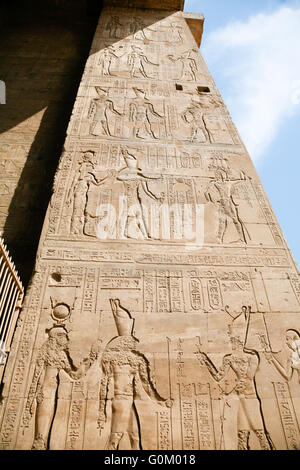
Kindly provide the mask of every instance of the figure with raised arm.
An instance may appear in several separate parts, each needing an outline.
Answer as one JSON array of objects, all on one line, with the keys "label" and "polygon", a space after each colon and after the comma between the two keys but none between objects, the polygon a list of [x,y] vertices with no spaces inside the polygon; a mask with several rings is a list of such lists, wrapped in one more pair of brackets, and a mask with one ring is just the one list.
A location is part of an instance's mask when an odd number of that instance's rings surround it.
[{"label": "figure with raised arm", "polygon": [[[227,405],[230,410],[230,415],[221,417],[221,421],[225,419],[224,428],[224,435],[225,449],[235,450],[232,442],[227,434],[230,426],[226,428],[226,420],[236,420],[237,440],[236,450],[250,450],[250,434],[254,433],[258,439],[261,450],[273,450],[273,445],[269,435],[266,430],[263,418],[260,401],[257,392],[255,379],[259,364],[259,357],[257,352],[246,347],[251,310],[249,306],[249,310],[244,308],[241,315],[234,318],[229,326],[229,336],[232,349],[232,353],[225,355],[223,359],[222,366],[218,369],[213,363],[206,353],[199,350],[196,354],[201,365],[206,366],[213,379],[219,384],[219,388],[223,396],[224,406]],[[233,371],[234,375],[234,380],[226,380]]]},{"label": "figure with raised arm", "polygon": [[69,337],[66,329],[62,326],[54,326],[48,332],[48,339],[41,348],[38,355],[31,385],[29,390],[28,397],[23,418],[23,424],[27,427],[34,413],[35,407],[35,435],[32,450],[47,450],[50,446],[50,436],[52,424],[55,417],[59,384],[59,375],[62,370],[73,380],[79,380],[85,375],[97,357],[97,353],[94,347],[92,347],[89,357],[85,358],[81,363],[79,367],[75,367],[71,358],[68,347],[69,343]]}]

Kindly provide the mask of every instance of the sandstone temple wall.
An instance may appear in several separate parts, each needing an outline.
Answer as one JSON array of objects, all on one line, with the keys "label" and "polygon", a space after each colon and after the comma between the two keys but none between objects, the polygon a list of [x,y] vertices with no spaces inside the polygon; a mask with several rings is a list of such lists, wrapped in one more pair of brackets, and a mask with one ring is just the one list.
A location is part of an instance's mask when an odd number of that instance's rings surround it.
[{"label": "sandstone temple wall", "polygon": [[1,425],[0,440],[2,449],[155,449],[164,450],[265,449],[295,449],[300,447],[300,291],[299,274],[253,165],[201,55],[183,12],[106,7],[101,14],[74,105],[43,229],[34,272],[26,297],[6,371],[0,419]]}]

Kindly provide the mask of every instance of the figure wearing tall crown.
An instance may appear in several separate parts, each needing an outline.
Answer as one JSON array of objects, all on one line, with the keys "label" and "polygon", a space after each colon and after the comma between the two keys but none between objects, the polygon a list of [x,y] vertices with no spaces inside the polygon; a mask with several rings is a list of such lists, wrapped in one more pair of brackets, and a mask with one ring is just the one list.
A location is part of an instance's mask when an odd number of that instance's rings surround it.
[{"label": "figure wearing tall crown", "polygon": [[161,202],[161,198],[153,193],[148,186],[148,181],[161,179],[161,175],[148,174],[142,171],[139,165],[137,158],[125,149],[121,149],[122,154],[126,163],[126,167],[121,169],[118,173],[117,180],[122,181],[124,189],[124,198],[122,201],[122,206],[120,212],[120,238],[141,238],[146,239],[150,238],[145,208],[141,201],[142,195],[145,195],[156,202]]},{"label": "figure wearing tall crown", "polygon": [[100,403],[98,425],[101,432],[104,427],[111,409],[111,420],[110,433],[106,447],[109,450],[118,450],[121,442],[127,435],[130,449],[135,450],[142,449],[142,445],[140,420],[136,403],[142,400],[143,390],[153,402],[159,405],[170,407],[171,403],[170,399],[165,399],[157,392],[151,372],[149,361],[138,349],[139,340],[133,336],[134,320],[128,310],[122,306],[119,299],[110,299],[110,303],[118,333],[117,337],[113,338],[107,345],[104,351],[101,362],[102,370],[102,376],[100,394]]},{"label": "figure wearing tall crown", "polygon": [[[251,450],[252,440],[250,442],[250,437],[253,432],[256,437],[261,450],[270,450],[274,447],[271,441],[262,418],[262,412],[259,398],[257,394],[255,379],[259,364],[259,357],[257,352],[247,348],[247,338],[251,311],[250,307],[242,307],[241,313],[237,315],[230,315],[231,319],[228,326],[228,334],[233,352],[224,356],[222,365],[218,370],[206,353],[200,351],[196,353],[201,364],[206,366],[209,372],[215,381],[219,383],[219,388],[223,396],[223,416],[221,417],[223,434],[222,439],[225,450]],[[233,425],[236,430],[236,435],[232,436],[230,429]],[[233,371],[235,376],[234,380],[226,380]]]}]

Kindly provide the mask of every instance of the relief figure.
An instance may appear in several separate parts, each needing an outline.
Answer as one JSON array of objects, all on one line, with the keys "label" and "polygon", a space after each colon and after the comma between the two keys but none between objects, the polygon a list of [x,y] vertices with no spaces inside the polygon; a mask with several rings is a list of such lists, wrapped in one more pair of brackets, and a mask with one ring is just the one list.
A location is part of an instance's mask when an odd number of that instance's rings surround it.
[{"label": "relief figure", "polygon": [[136,99],[131,102],[130,106],[129,121],[134,122],[134,137],[143,139],[151,136],[154,140],[159,138],[153,131],[151,119],[153,118],[164,118],[164,116],[160,115],[154,108],[153,104],[148,100],[144,91],[134,88],[134,91],[136,95]]},{"label": "relief figure", "polygon": [[34,409],[36,404],[35,421],[35,430],[34,441],[32,447],[33,450],[45,450],[50,448],[51,429],[53,425],[57,403],[57,396],[59,387],[61,370],[63,371],[73,380],[79,380],[84,376],[97,357],[97,353],[92,348],[89,357],[83,360],[79,367],[75,367],[68,351],[69,338],[66,329],[62,326],[54,326],[48,332],[48,339],[41,348],[38,355],[31,385],[29,391],[23,418],[23,422],[26,428],[34,413]]},{"label": "relief figure", "polygon": [[232,221],[239,237],[238,242],[247,243],[246,232],[250,239],[250,236],[244,224],[239,215],[238,204],[235,200],[234,195],[234,186],[247,178],[242,171],[240,176],[232,176],[228,170],[219,168],[215,172],[215,179],[211,181],[205,193],[205,196],[208,202],[211,202],[218,206],[218,228],[217,239],[218,243],[223,243],[228,226],[228,222]]},{"label": "relief figure", "polygon": [[300,336],[297,330],[290,329],[286,331],[286,346],[285,344],[286,359],[285,363],[281,363],[271,351],[270,347],[266,348],[265,356],[270,364],[272,364],[287,382],[291,381],[295,371],[297,371],[298,379],[300,384]]},{"label": "relief figure", "polygon": [[147,40],[147,38],[145,34],[144,28],[146,28],[146,25],[140,17],[133,17],[130,23],[129,24],[129,29],[131,34],[133,34],[133,38],[137,40]]},{"label": "relief figure", "polygon": [[171,406],[171,400],[162,398],[156,389],[149,362],[145,356],[139,351],[138,346],[139,341],[132,335],[133,320],[128,310],[121,306],[119,299],[110,299],[111,307],[117,327],[119,335],[108,343],[103,353],[101,362],[102,372],[98,426],[102,430],[107,420],[109,405],[111,409],[111,419],[110,432],[106,448],[110,450],[117,450],[124,436],[128,435],[130,450],[142,450],[141,425],[138,411],[137,402],[142,400],[142,392],[146,392],[147,396],[156,404],[167,407]]},{"label": "relief figure", "polygon": [[121,24],[118,16],[112,16],[107,23],[105,28],[109,33],[109,37],[114,39],[120,37],[120,29],[121,29],[123,25]]},{"label": "relief figure", "polygon": [[[161,200],[154,194],[153,194],[148,187],[147,182],[151,180],[159,179],[161,176],[147,174],[140,169],[138,165],[138,161],[135,156],[127,151],[129,150],[121,149],[124,159],[126,163],[126,167],[122,169],[118,172],[117,179],[118,180],[123,182],[125,199],[120,216],[120,238],[137,238],[140,233],[144,239],[150,238],[147,222],[143,213],[143,206],[141,202],[141,195],[144,194],[156,202]],[[136,226],[131,225],[134,222]],[[136,228],[137,228],[139,233],[137,233]]]},{"label": "relief figure", "polygon": [[[246,347],[248,326],[250,318],[250,312],[245,315],[245,309],[242,314],[233,321],[229,328],[229,336],[232,349],[232,353],[224,356],[222,366],[218,369],[206,354],[200,350],[196,354],[201,365],[205,365],[213,378],[219,385],[220,392],[223,397],[223,416],[221,416],[221,440],[226,450],[250,450],[250,434],[254,433],[262,450],[272,450],[274,447],[265,426],[259,398],[257,392],[255,379],[259,364],[259,357],[257,352]],[[229,437],[230,422],[234,422],[237,440]],[[230,379],[230,373],[234,373],[234,380]],[[235,327],[235,322],[240,323]]]},{"label": "relief figure", "polygon": [[121,113],[115,109],[114,104],[112,100],[108,98],[108,94],[107,90],[102,89],[99,87],[95,87],[99,98],[94,98],[92,101],[89,109],[88,116],[92,121],[90,128],[90,134],[97,136],[113,136],[110,123],[111,122],[110,115],[113,114],[118,116],[122,116],[122,113]]},{"label": "relief figure", "polygon": [[79,168],[75,175],[70,188],[66,202],[67,206],[72,206],[72,212],[70,232],[71,235],[83,235],[85,231],[85,225],[87,214],[86,215],[87,195],[91,184],[98,186],[104,183],[108,176],[98,181],[93,172],[94,170],[94,165],[91,157],[94,152],[86,152],[83,157],[83,161],[79,163]]},{"label": "relief figure", "polygon": [[191,104],[181,115],[182,120],[191,127],[191,131],[190,142],[202,142],[200,143],[211,142],[211,137],[206,125],[203,114],[202,108],[200,103],[192,100]]},{"label": "relief figure", "polygon": [[[173,44],[176,43],[183,43],[183,38],[181,33],[183,28],[177,24],[173,22],[169,25],[168,32],[168,34],[167,41]],[[169,32],[170,34],[172,36],[169,36]]]},{"label": "relief figure", "polygon": [[99,59],[98,65],[100,65],[102,70],[102,75],[107,76],[111,75],[111,66],[114,59],[119,59],[120,57],[116,55],[116,52],[114,47],[110,45],[105,47]]},{"label": "relief figure", "polygon": [[130,77],[133,78],[137,78],[138,74],[140,74],[145,78],[152,78],[147,74],[145,69],[144,64],[149,64],[153,66],[158,67],[159,65],[152,62],[151,62],[140,48],[136,46],[131,46],[131,52],[129,52],[127,59],[127,63],[130,69]]},{"label": "relief figure", "polygon": [[176,62],[180,60],[182,69],[181,74],[182,75],[178,78],[181,80],[196,81],[197,79],[196,74],[197,70],[198,70],[196,61],[192,56],[193,50],[186,52],[179,56],[169,55],[168,57],[172,62]]}]

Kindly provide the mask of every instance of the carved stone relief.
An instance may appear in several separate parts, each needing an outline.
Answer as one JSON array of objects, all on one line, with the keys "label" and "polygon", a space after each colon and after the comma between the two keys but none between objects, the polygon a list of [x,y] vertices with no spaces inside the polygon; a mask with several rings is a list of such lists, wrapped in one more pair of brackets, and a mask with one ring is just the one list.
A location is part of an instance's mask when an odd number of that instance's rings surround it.
[{"label": "carved stone relief", "polygon": [[[182,13],[104,8],[78,92],[54,183],[33,278],[25,300],[6,374],[0,418],[0,440],[2,449],[217,450],[259,450],[300,449],[300,319],[300,299],[299,276],[267,198],[227,110],[197,49]],[[9,164],[5,158],[1,163],[5,173],[15,175],[19,163]],[[0,187],[4,199],[13,191],[13,180],[8,179]]]}]

